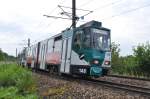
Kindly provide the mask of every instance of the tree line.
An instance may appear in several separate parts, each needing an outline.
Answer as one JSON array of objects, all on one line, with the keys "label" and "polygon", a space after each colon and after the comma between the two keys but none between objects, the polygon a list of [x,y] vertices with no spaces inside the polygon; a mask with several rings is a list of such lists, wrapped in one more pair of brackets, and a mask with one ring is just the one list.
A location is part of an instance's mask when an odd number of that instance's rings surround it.
[{"label": "tree line", "polygon": [[148,42],[145,44],[140,44],[132,49],[133,51],[133,55],[121,56],[120,55],[120,50],[119,46],[121,45],[117,44],[116,45],[113,41],[111,48],[112,50],[112,72],[117,74],[128,75],[139,76],[143,76],[150,77],[150,43]]},{"label": "tree line", "polygon": [[0,61],[15,61],[17,59],[13,56],[9,55],[8,54],[4,52],[0,49]]},{"label": "tree line", "polygon": [[[133,48],[133,55],[121,56],[120,53],[120,45],[113,42],[111,45],[112,59],[112,64],[111,62],[112,68],[112,73],[124,75],[124,74],[126,75],[141,76],[145,76],[150,77],[150,43],[148,42],[145,44],[140,44],[137,46]],[[0,49],[0,61],[14,61],[17,59],[13,56],[11,56],[4,52]]]}]

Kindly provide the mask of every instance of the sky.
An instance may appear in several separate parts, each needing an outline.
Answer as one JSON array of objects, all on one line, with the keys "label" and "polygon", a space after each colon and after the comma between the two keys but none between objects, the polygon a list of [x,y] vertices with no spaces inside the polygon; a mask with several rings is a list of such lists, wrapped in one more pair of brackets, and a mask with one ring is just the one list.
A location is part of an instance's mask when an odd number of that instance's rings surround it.
[{"label": "sky", "polygon": [[[67,28],[71,26],[71,20],[66,20],[50,18],[45,17],[42,15],[47,15],[63,17],[67,17],[67,16],[59,14],[63,11],[57,6],[60,5],[70,7],[72,6],[72,0],[0,0],[0,47],[3,51],[8,53],[10,55],[14,55],[15,57],[17,47],[18,53],[22,48],[27,46],[27,39],[30,38],[31,40],[31,44],[34,44],[51,36],[59,33]],[[120,44],[120,48],[121,50],[120,54],[123,56],[133,54],[132,48],[136,46],[140,43],[145,43],[150,41],[150,32],[149,34],[150,28],[150,0],[76,0],[76,5],[78,9],[84,9],[89,10],[94,12],[86,16],[78,21],[77,26],[89,21],[94,20],[102,22],[103,27],[111,29],[111,40],[117,44]],[[80,17],[89,12],[85,11],[77,10],[77,16]],[[63,8],[66,11],[71,13],[71,9]]]}]

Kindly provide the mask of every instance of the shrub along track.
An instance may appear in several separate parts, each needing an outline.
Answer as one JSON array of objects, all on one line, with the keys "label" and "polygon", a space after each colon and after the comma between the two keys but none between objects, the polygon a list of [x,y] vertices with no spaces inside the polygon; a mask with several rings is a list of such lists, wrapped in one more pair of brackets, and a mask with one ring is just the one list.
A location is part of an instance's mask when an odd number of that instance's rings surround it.
[{"label": "shrub along track", "polygon": [[[117,90],[118,89],[122,91],[126,91],[127,93],[131,92],[135,94],[141,94],[139,95],[144,96],[150,98],[150,90],[149,88],[145,88],[132,85],[123,84],[119,84],[114,82],[106,81],[94,79],[89,79],[81,77],[74,77],[66,75],[64,77],[64,75],[60,77],[61,76],[53,75],[52,77],[69,81],[73,81],[71,82],[75,81],[81,83],[85,83],[86,85],[86,83],[95,85],[102,86],[106,87],[111,88],[114,90]],[[48,72],[38,71],[38,73],[40,73],[42,75],[47,75],[48,77],[49,73]]]}]

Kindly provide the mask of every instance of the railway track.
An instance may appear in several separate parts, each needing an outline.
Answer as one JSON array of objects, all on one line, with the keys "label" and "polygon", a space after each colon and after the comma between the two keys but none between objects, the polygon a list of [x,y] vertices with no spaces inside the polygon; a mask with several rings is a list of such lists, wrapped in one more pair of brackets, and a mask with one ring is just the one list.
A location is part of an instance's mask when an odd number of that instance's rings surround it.
[{"label": "railway track", "polygon": [[150,98],[150,88],[146,88],[133,85],[124,84],[116,83],[108,81],[101,80],[91,79],[84,79],[80,77],[74,77],[71,79],[77,79],[78,80],[85,81],[87,83],[95,84],[108,87],[111,88],[113,88],[123,90],[130,92],[132,92],[147,96]]},{"label": "railway track", "polygon": [[145,88],[132,85],[122,84],[120,84],[112,82],[99,80],[91,79],[86,80],[85,78],[86,82],[87,80],[87,82],[96,84],[101,85],[108,87],[115,88],[127,91],[137,93],[143,95],[149,96],[150,98],[150,88]]},{"label": "railway track", "polygon": [[[113,82],[101,80],[92,79],[88,79],[80,77],[65,76],[60,76],[54,75],[54,77],[61,79],[72,81],[77,80],[79,83],[83,81],[85,83],[94,84],[107,87],[121,90],[129,92],[131,92],[139,94],[146,96],[148,96],[150,99],[150,88],[145,88],[133,85],[123,84]],[[37,72],[43,75],[47,75],[48,77],[49,73],[45,72],[43,72],[45,73],[41,72]]]},{"label": "railway track", "polygon": [[130,79],[137,80],[150,81],[150,79],[144,78],[131,77],[127,76],[114,75],[106,75],[106,77],[114,77],[119,78]]}]

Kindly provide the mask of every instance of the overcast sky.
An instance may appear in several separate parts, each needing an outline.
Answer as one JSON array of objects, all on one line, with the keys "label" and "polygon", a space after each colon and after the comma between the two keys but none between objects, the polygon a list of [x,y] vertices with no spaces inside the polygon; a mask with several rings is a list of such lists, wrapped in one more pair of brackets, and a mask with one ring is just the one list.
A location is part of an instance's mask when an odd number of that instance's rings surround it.
[{"label": "overcast sky", "polygon": [[[71,25],[71,21],[67,20],[48,18],[47,18],[43,16],[44,14],[58,16],[62,16],[59,14],[63,11],[61,9],[56,6],[61,5],[71,7],[72,0],[0,0],[0,48],[4,51],[11,55],[15,55],[15,53],[17,47],[20,51],[22,47],[27,46],[27,39],[31,37],[31,43],[33,44],[41,40],[43,40],[47,38],[60,32]],[[94,11],[94,12],[86,16],[85,16],[84,20],[79,21],[77,25],[78,26],[88,21],[93,20],[101,21],[104,27],[111,29],[111,31],[112,41],[117,42],[115,43],[120,44],[121,51],[121,55],[128,55],[133,53],[132,50],[132,46],[136,46],[140,43],[146,43],[146,41],[150,41],[150,0],[76,0],[76,2],[77,8],[90,10]],[[76,14],[80,17],[88,12],[78,10]],[[68,9],[64,8],[65,11],[71,12],[71,9]],[[65,17],[67,16],[63,16],[61,17]]]}]

